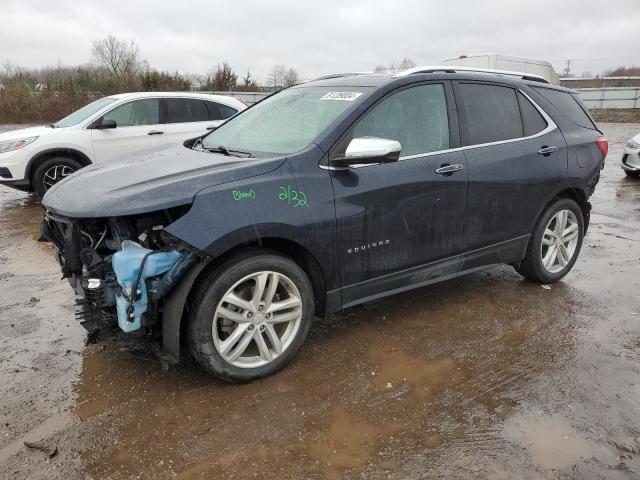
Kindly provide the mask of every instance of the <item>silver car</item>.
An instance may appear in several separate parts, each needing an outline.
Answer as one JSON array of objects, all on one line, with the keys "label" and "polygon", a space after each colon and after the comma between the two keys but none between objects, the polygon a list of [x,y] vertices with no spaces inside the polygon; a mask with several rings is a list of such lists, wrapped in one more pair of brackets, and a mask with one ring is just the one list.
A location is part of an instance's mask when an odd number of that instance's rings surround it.
[{"label": "silver car", "polygon": [[640,132],[630,140],[625,146],[621,166],[627,175],[633,177],[640,177]]}]

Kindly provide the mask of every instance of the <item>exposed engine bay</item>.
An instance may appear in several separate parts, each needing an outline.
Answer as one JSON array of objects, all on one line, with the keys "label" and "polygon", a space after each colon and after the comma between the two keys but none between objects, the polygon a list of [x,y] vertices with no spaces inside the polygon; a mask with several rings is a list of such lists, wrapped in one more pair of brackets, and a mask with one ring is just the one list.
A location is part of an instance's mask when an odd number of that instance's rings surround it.
[{"label": "exposed engine bay", "polygon": [[162,311],[162,301],[191,267],[205,255],[165,233],[164,228],[188,212],[188,206],[167,209],[142,215],[96,219],[71,219],[47,212],[41,226],[41,239],[54,244],[56,258],[62,269],[63,278],[67,278],[76,294],[76,316],[89,331],[112,328],[117,324],[123,332],[130,332],[142,329],[151,329],[160,322]]}]

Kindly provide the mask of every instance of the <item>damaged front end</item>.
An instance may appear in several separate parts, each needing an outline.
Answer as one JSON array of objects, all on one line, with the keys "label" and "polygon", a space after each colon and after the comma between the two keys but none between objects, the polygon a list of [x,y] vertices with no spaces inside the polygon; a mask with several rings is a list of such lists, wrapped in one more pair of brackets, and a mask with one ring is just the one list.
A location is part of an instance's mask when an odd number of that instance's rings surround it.
[{"label": "damaged front end", "polygon": [[55,256],[62,269],[63,277],[68,279],[76,294],[76,315],[88,331],[111,329],[117,325],[123,332],[132,332],[142,329],[152,333],[161,323],[164,300],[194,264],[206,259],[205,255],[164,232],[164,228],[185,214],[189,207],[185,206],[140,215],[110,218],[71,219],[47,211],[41,226],[41,238],[55,245]]}]

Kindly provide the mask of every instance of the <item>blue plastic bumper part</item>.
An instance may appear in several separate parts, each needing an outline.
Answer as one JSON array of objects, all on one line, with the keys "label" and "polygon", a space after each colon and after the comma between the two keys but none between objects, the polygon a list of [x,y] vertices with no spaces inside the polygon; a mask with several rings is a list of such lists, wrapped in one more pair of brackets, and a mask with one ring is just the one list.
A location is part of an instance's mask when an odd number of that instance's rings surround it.
[{"label": "blue plastic bumper part", "polygon": [[[153,277],[159,276],[169,271],[185,254],[177,251],[155,251],[147,249],[135,242],[127,240],[122,242],[122,249],[114,254],[112,258],[112,265],[121,289],[116,296],[116,304],[119,327],[125,332],[135,331],[141,327],[143,314],[147,311],[148,304],[147,279]],[[133,290],[137,284],[137,292]]]}]

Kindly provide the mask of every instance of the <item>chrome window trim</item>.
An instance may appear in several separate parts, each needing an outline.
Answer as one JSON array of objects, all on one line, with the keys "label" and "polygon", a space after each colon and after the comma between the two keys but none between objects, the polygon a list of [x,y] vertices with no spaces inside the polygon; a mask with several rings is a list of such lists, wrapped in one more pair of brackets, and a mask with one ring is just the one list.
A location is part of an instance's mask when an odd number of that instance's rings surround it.
[{"label": "chrome window trim", "polygon": [[510,143],[532,139],[545,135],[558,128],[557,126],[551,118],[530,96],[518,88],[515,89],[528,99],[542,116],[547,124],[546,128],[535,134],[523,137],[518,137],[516,138],[465,146],[449,149],[423,153],[407,156],[400,156],[399,161],[412,159],[452,152],[462,151],[490,146]]},{"label": "chrome window trim", "polygon": [[[447,149],[421,153],[407,156],[400,156],[398,161],[408,160],[462,151],[510,143],[532,139],[545,135],[557,129],[558,127],[548,114],[525,92],[518,88],[514,88],[519,92],[528,100],[531,102],[547,123],[547,127],[539,132],[535,134],[524,137],[520,137],[492,142],[471,145]],[[320,164],[320,168],[332,171],[347,170],[353,168],[362,168],[377,165],[379,164],[372,164],[368,165],[362,165],[351,167],[333,167]]]}]

